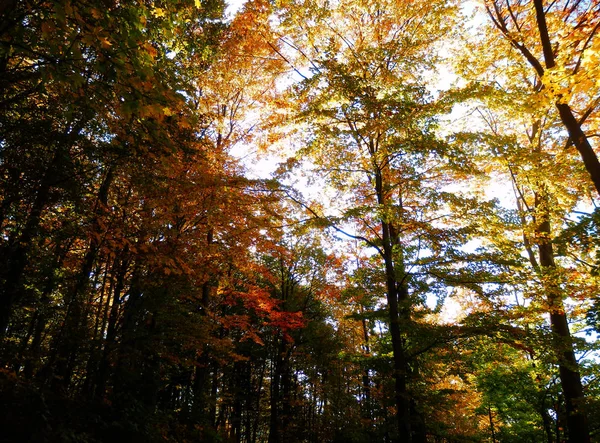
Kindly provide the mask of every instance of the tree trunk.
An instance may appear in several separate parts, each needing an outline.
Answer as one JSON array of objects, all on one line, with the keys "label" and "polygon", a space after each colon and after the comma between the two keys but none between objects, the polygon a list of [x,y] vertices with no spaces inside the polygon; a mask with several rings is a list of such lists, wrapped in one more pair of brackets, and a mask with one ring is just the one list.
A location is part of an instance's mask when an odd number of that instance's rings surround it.
[{"label": "tree trunk", "polygon": [[[560,98],[556,104],[561,120],[568,132],[571,140],[578,151],[599,195],[600,193],[600,163],[587,137],[583,131],[580,124],[575,117],[569,105],[560,101]],[[536,20],[542,46],[546,69],[553,69],[556,65],[554,51],[550,38],[547,26],[543,2],[542,0],[535,0],[533,1],[536,12]],[[544,74],[543,69],[537,68],[539,76]]]},{"label": "tree trunk", "polygon": [[395,390],[396,416],[398,426],[399,436],[398,441],[402,443],[408,443],[412,442],[411,434],[410,413],[410,401],[406,381],[406,360],[399,322],[400,322],[397,287],[397,283],[394,277],[389,275],[390,270],[386,259],[387,289],[387,297],[390,333],[392,341],[392,347],[394,368]]},{"label": "tree trunk", "polygon": [[0,294],[0,342],[7,330],[13,305],[19,297],[19,293],[21,289],[23,274],[27,263],[27,259],[33,240],[37,233],[43,211],[48,203],[53,180],[54,170],[59,165],[60,150],[56,150],[53,158],[45,172],[37,191],[36,196],[24,227],[19,236],[9,245],[6,257],[4,263],[4,284]]},{"label": "tree trunk", "polygon": [[488,415],[490,428],[492,440],[492,443],[496,443],[496,438],[494,425],[492,412],[490,406],[488,406]]},{"label": "tree trunk", "polygon": [[567,416],[567,425],[569,436],[569,443],[589,443],[590,439],[587,418],[582,410],[584,399],[583,388],[573,347],[573,343],[569,329],[560,287],[554,280],[557,269],[553,255],[553,247],[550,238],[551,234],[550,223],[547,216],[544,212],[548,200],[538,194],[536,201],[536,208],[542,210],[541,221],[537,228],[539,257],[542,278],[545,283],[546,295],[549,307],[551,326],[554,337],[554,350],[558,363],[562,387],[565,400]]},{"label": "tree trunk", "polygon": [[285,346],[283,337],[281,337],[273,360],[273,366],[271,378],[270,407],[270,419],[268,443],[281,443],[279,424],[281,420],[279,408],[281,395],[281,385],[283,373]]},{"label": "tree trunk", "polygon": [[261,420],[261,397],[264,379],[267,364],[267,359],[261,359],[257,387],[257,394],[255,399],[254,408],[254,421],[252,425],[252,432],[251,436],[250,443],[256,443],[257,441],[258,431]]},{"label": "tree trunk", "polygon": [[233,400],[232,411],[230,419],[231,427],[231,442],[240,443],[242,438],[242,408],[244,391],[245,379],[244,375],[245,371],[245,362],[235,362],[233,369],[233,374],[231,378],[232,385],[230,389],[233,391]]},{"label": "tree trunk", "polygon": [[[394,250],[397,240],[393,226],[385,220],[381,220],[383,256],[385,270],[389,324],[392,346],[395,387],[396,416],[398,428],[398,443],[412,443],[412,433],[410,419],[410,396],[407,389],[406,373],[407,363],[400,326],[400,321],[408,321],[408,313],[405,308],[400,312],[400,303],[405,304],[408,298],[408,289],[405,283],[397,280],[398,265],[402,263],[395,263]],[[382,170],[376,167],[375,182],[375,189],[379,205],[389,204],[384,187]]]},{"label": "tree trunk", "polygon": [[63,327],[57,341],[56,370],[55,383],[65,388],[69,385],[76,359],[76,355],[82,343],[86,338],[86,319],[84,301],[80,299],[89,286],[91,273],[99,252],[101,243],[100,233],[104,230],[101,225],[100,218],[106,210],[108,199],[108,192],[114,177],[114,169],[110,167],[100,187],[94,210],[92,228],[92,236],[75,284],[66,297],[67,311]]},{"label": "tree trunk", "polygon": [[565,103],[557,102],[556,106],[559,112],[561,119],[569,134],[570,139],[578,151],[599,195],[600,193],[600,163],[588,139],[574,115],[569,105]]},{"label": "tree trunk", "polygon": [[[197,358],[196,363],[193,391],[194,399],[192,407],[192,413],[195,419],[206,424],[207,421],[214,422],[208,418],[207,414],[211,409],[209,407],[210,399],[208,386],[210,365],[209,350],[207,343],[202,346],[200,354]],[[205,317],[207,313],[210,295],[210,282],[205,282],[202,287],[201,316]],[[212,242],[212,235],[209,231],[208,238],[208,243]]]},{"label": "tree trunk", "polygon": [[[371,396],[371,383],[369,371],[368,366],[364,370],[362,378],[363,390],[363,394],[362,413],[363,417],[369,420],[369,423],[372,419]],[[370,350],[369,333],[367,325],[367,320],[364,318],[362,318],[362,326],[364,342],[365,342],[364,349],[366,354],[369,355],[370,354]],[[361,314],[363,314],[363,310],[361,306]],[[368,426],[371,427],[372,423]]]},{"label": "tree trunk", "polygon": [[[121,258],[119,267],[115,266],[117,274],[113,290],[113,295],[110,307],[110,313],[108,317],[108,323],[105,342],[97,373],[94,396],[98,398],[103,398],[106,390],[106,384],[108,379],[110,362],[110,357],[116,346],[117,327],[119,314],[119,307],[121,304],[121,295],[125,285],[125,277],[129,266],[129,262],[126,258]],[[127,255],[127,250],[122,253],[123,256]]]},{"label": "tree trunk", "polygon": [[[117,350],[117,359],[115,371],[115,375],[114,390],[116,394],[115,400],[119,400],[118,398],[119,394],[127,393],[133,387],[129,385],[132,374],[139,372],[139,368],[137,350],[138,346],[137,341],[138,332],[136,326],[139,319],[143,301],[142,298],[142,289],[141,285],[142,271],[140,263],[136,262],[133,268],[131,280],[129,288],[127,301],[124,306],[121,327],[121,340]],[[143,245],[143,240],[138,242]]]}]

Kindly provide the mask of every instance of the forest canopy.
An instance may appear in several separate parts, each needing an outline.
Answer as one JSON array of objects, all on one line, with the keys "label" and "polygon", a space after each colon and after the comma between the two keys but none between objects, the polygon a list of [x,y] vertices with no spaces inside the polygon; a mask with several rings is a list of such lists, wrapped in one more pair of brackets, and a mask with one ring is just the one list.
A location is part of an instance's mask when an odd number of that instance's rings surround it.
[{"label": "forest canopy", "polygon": [[572,0],[250,0],[232,6],[221,0],[4,0],[0,10],[0,441],[70,442],[403,443],[513,442],[600,443],[600,160],[600,1]]}]

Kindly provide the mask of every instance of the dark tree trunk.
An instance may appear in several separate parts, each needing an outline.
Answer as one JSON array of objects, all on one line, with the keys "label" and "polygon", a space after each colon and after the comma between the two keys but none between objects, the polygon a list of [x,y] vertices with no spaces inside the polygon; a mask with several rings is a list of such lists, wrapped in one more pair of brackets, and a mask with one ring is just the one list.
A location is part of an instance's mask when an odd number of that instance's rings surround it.
[{"label": "dark tree trunk", "polygon": [[[207,342],[200,351],[200,355],[197,357],[196,364],[193,388],[194,399],[192,409],[192,413],[195,419],[205,423],[210,421],[211,424],[215,421],[209,418],[210,406],[209,384],[210,368],[211,361],[209,357],[209,348]],[[207,315],[210,296],[210,282],[205,282],[202,287],[201,314],[204,318]],[[212,242],[212,235],[209,231],[208,238],[208,243]]]},{"label": "dark tree trunk", "polygon": [[269,436],[268,443],[281,443],[281,438],[279,424],[281,420],[280,413],[281,385],[284,369],[285,342],[281,336],[273,361],[273,365],[271,377],[270,406],[270,415]]},{"label": "dark tree trunk", "polygon": [[583,131],[580,124],[575,117],[572,110],[568,104],[558,102],[556,106],[559,112],[561,119],[569,134],[570,139],[578,151],[599,195],[600,193],[600,163],[587,137]]},{"label": "dark tree trunk", "polygon": [[[551,328],[554,335],[554,350],[558,362],[561,384],[565,400],[567,416],[567,424],[569,443],[589,443],[590,439],[587,418],[582,408],[584,400],[583,388],[573,347],[573,343],[569,329],[560,288],[553,280],[556,269],[553,254],[553,248],[550,238],[551,234],[550,225],[547,215],[543,214],[541,222],[538,227],[538,236],[540,240],[538,244],[540,265],[543,280],[547,280],[545,289],[550,311]],[[536,200],[536,207],[544,211],[544,207],[548,201],[539,196]]]},{"label": "dark tree trunk", "polygon": [[45,172],[37,191],[36,196],[24,227],[19,236],[8,247],[5,258],[4,263],[3,277],[4,283],[0,293],[0,341],[3,337],[7,330],[13,305],[18,298],[21,289],[23,274],[27,263],[27,259],[33,240],[37,234],[38,229],[43,211],[47,205],[50,198],[50,192],[53,182],[53,177],[54,171],[59,163],[60,152],[57,151]]},{"label": "dark tree trunk", "polygon": [[60,269],[73,241],[71,240],[65,245],[57,245],[51,267],[48,272],[40,299],[33,320],[34,328],[31,343],[26,353],[26,357],[24,363],[24,374],[26,378],[31,379],[34,374],[34,368],[38,367],[41,357],[41,347],[44,333],[50,312],[50,296],[54,290],[57,284],[56,271]]},{"label": "dark tree trunk", "polygon": [[[121,304],[121,297],[125,284],[125,278],[129,265],[129,260],[122,258],[116,272],[117,272],[115,284],[114,284],[112,300],[110,307],[110,313],[108,317],[108,323],[105,342],[100,361],[98,367],[98,371],[96,376],[95,391],[94,395],[98,398],[103,398],[106,390],[106,386],[108,379],[111,355],[116,347],[117,343],[116,341],[118,320],[119,316],[119,308]],[[122,255],[127,255],[127,251],[123,251]]]},{"label": "dark tree trunk", "polygon": [[393,275],[394,271],[392,266],[386,258],[387,290],[387,297],[389,320],[389,324],[392,346],[394,368],[395,388],[396,417],[398,425],[399,435],[399,442],[408,443],[412,441],[411,435],[410,412],[410,398],[407,390],[406,375],[406,369],[407,365],[402,337],[400,327],[399,302],[397,287],[397,283]]},{"label": "dark tree trunk", "polygon": [[492,407],[488,406],[488,414],[490,429],[492,441],[492,443],[496,443],[497,442],[496,437],[494,425],[493,417],[492,413],[491,408]]},{"label": "dark tree trunk", "polygon": [[57,341],[57,349],[55,375],[55,386],[64,388],[68,387],[74,368],[78,351],[82,343],[86,338],[86,311],[82,297],[86,292],[90,282],[90,277],[100,249],[102,226],[100,220],[102,214],[106,211],[108,199],[108,193],[114,177],[114,172],[111,166],[107,172],[98,192],[98,196],[94,210],[91,239],[75,284],[66,297],[67,311],[63,327]]},{"label": "dark tree trunk", "polygon": [[252,431],[250,443],[256,443],[257,439],[259,426],[261,419],[261,415],[260,413],[262,389],[264,380],[264,376],[266,371],[266,359],[261,359],[260,364],[257,387],[257,392],[254,404],[254,421],[252,425]]},{"label": "dark tree trunk", "polygon": [[[556,104],[561,120],[568,132],[570,139],[578,151],[599,195],[600,193],[600,163],[587,137],[583,131],[580,124],[575,117],[572,110],[568,104],[564,103],[559,100]],[[534,0],[534,4],[538,29],[542,46],[546,69],[551,69],[556,66],[554,50],[549,34],[547,26],[543,2],[542,0]],[[538,68],[538,74],[541,76],[544,72]]]},{"label": "dark tree trunk", "polygon": [[[373,418],[372,414],[371,395],[371,381],[370,376],[369,369],[368,367],[364,369],[362,378],[363,392],[363,396],[362,413],[363,417],[369,420],[369,423]],[[370,344],[369,331],[367,325],[367,320],[364,318],[362,318],[362,326],[364,342],[365,342],[364,349],[366,354],[370,356]],[[363,313],[361,307],[361,314]]]},{"label": "dark tree trunk", "polygon": [[231,390],[234,392],[233,399],[232,411],[230,419],[231,427],[231,440],[236,443],[240,443],[242,438],[242,411],[246,379],[245,378],[245,362],[235,362],[233,369],[232,383]]},{"label": "dark tree trunk", "polygon": [[[408,289],[405,281],[398,281],[399,269],[403,263],[397,263],[394,254],[394,247],[398,241],[394,228],[388,221],[381,220],[382,236],[383,258],[384,263],[386,280],[386,292],[389,320],[389,328],[392,344],[395,390],[396,417],[398,428],[398,435],[397,442],[402,443],[412,443],[412,433],[410,417],[410,396],[407,389],[407,363],[404,346],[404,342],[401,332],[400,322],[409,320],[408,309],[404,306],[408,299]],[[375,189],[379,205],[388,204],[382,171],[377,167],[375,177]]]},{"label": "dark tree trunk", "polygon": [[[117,359],[115,371],[114,389],[116,401],[120,401],[119,396],[127,393],[134,387],[130,386],[130,380],[140,372],[137,337],[139,333],[137,325],[142,309],[142,289],[141,285],[142,273],[141,265],[138,261],[133,268],[127,301],[124,306],[121,327],[121,340],[117,350]],[[127,394],[122,398],[127,401]]]}]

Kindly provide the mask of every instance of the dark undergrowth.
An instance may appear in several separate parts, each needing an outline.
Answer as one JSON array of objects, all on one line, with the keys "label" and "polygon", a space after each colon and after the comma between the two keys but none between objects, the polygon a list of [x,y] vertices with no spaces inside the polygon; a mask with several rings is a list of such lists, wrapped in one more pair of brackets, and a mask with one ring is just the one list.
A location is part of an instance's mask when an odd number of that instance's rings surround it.
[{"label": "dark undergrowth", "polygon": [[71,398],[38,385],[34,382],[21,380],[12,373],[0,370],[0,443],[30,442],[41,443],[58,442],[62,443],[139,442],[149,443],[156,442],[181,442],[205,440],[196,426],[181,423],[177,418],[150,410],[134,402],[119,407],[83,398]]}]

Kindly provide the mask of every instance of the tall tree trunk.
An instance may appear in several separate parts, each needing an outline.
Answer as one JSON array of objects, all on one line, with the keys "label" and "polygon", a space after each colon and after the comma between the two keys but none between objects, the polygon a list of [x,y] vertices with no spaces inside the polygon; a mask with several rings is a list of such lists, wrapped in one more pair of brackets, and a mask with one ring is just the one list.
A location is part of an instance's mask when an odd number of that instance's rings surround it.
[{"label": "tall tree trunk", "polygon": [[[600,193],[600,163],[587,137],[583,131],[581,125],[576,119],[570,106],[559,99],[556,104],[561,120],[568,132],[570,139],[578,151],[599,195]],[[554,51],[548,30],[546,20],[546,14],[544,10],[543,0],[533,0],[534,5],[536,12],[536,20],[542,46],[546,69],[553,69],[556,65]],[[538,67],[538,73],[540,77],[545,73],[542,69]]]},{"label": "tall tree trunk", "polygon": [[232,385],[230,389],[233,391],[233,400],[232,411],[230,419],[231,427],[231,440],[236,443],[240,443],[242,438],[242,410],[245,391],[245,385],[247,381],[245,377],[245,368],[246,362],[235,362],[233,369],[233,373],[231,380]]},{"label": "tall tree trunk", "polygon": [[[85,380],[80,393],[90,397],[94,397],[95,384],[102,352],[102,340],[99,329],[104,303],[105,295],[108,303],[110,295],[110,288],[107,292],[107,282],[110,272],[109,265],[107,261],[106,263],[98,263],[94,272],[95,278],[92,287],[96,288],[102,274],[102,283],[97,291],[91,291],[88,300],[88,309],[85,315],[90,317],[90,322],[92,333],[89,339],[89,345],[88,359],[85,372]],[[96,300],[98,300],[95,309],[93,308]]]},{"label": "tall tree trunk", "polygon": [[[395,263],[394,248],[397,243],[397,236],[393,227],[388,221],[381,219],[383,256],[386,280],[386,292],[389,320],[389,330],[391,335],[395,386],[395,392],[396,416],[398,428],[398,443],[412,443],[412,434],[410,418],[410,396],[407,389],[407,363],[401,331],[400,322],[409,320],[406,307],[400,310],[400,304],[406,304],[408,297],[408,289],[405,282],[398,281],[399,270],[397,269],[401,263]],[[376,166],[375,171],[375,189],[379,205],[389,204],[382,171]]]},{"label": "tall tree trunk", "polygon": [[277,345],[272,365],[270,400],[270,418],[268,443],[281,443],[281,438],[279,424],[281,420],[280,415],[281,382],[282,381],[285,349],[285,345],[283,337],[279,337],[280,341]]},{"label": "tall tree trunk", "polygon": [[125,284],[125,279],[127,271],[129,267],[129,262],[125,257],[128,251],[127,249],[120,254],[123,256],[120,260],[120,266],[114,266],[116,273],[115,283],[113,289],[113,296],[110,305],[110,313],[108,317],[108,322],[105,342],[101,358],[98,367],[98,371],[96,375],[95,390],[94,395],[98,398],[103,398],[106,390],[106,386],[108,379],[111,354],[116,347],[117,328],[119,315],[119,308],[121,304],[121,297]]},{"label": "tall tree trunk", "polygon": [[[194,399],[192,407],[192,413],[195,419],[206,424],[206,422],[213,422],[208,415],[211,409],[209,406],[210,404],[209,385],[208,385],[211,360],[209,357],[209,348],[208,343],[205,343],[200,350],[200,354],[197,358],[196,363],[193,390]],[[205,282],[202,287],[201,316],[206,317],[208,314],[208,307],[210,296],[210,288],[211,286],[209,282]],[[207,238],[209,245],[212,240],[212,234],[210,230]]]},{"label": "tall tree trunk", "polygon": [[[535,237],[533,242],[525,232],[527,222],[524,211],[525,199],[521,191],[517,192],[517,204],[524,230],[523,237],[526,250],[532,267],[541,279],[547,302],[554,342],[553,348],[558,366],[567,412],[567,426],[570,443],[590,443],[590,438],[587,418],[582,408],[585,399],[572,339],[569,329],[563,301],[563,292],[557,279],[559,270],[554,260],[550,216],[550,203],[545,185],[540,183],[534,193],[534,211],[532,215],[535,226]],[[541,153],[541,142],[538,137],[541,126],[541,121],[536,121],[533,125],[529,140],[535,153]],[[536,0],[536,11],[542,39],[545,31],[547,39],[547,31],[543,12],[538,1]],[[544,43],[544,53],[547,64],[550,59],[551,66],[555,66],[552,51],[548,44],[549,40]],[[518,190],[518,185],[515,174],[511,171],[514,187]],[[538,259],[536,260],[533,245],[538,248]],[[545,428],[550,442],[551,438],[548,424]],[[547,415],[542,411],[542,417],[546,426]],[[558,434],[555,441],[559,441]]]},{"label": "tall tree trunk", "polygon": [[[404,443],[410,443],[412,440],[411,436],[410,411],[410,401],[407,389],[406,374],[406,369],[407,365],[403,341],[400,328],[399,301],[397,282],[394,276],[395,272],[391,263],[391,257],[387,258],[391,253],[391,247],[390,252],[386,251],[386,284],[390,334],[391,336],[394,368],[395,390],[396,416],[398,425],[399,437],[399,442]],[[384,243],[386,236],[384,233]]]},{"label": "tall tree trunk", "polygon": [[108,170],[100,187],[94,210],[92,226],[92,236],[75,284],[66,296],[67,310],[63,327],[57,341],[57,348],[55,378],[55,386],[65,388],[69,385],[76,360],[76,355],[82,342],[85,338],[86,328],[86,319],[84,302],[81,298],[88,288],[93,267],[99,253],[101,242],[101,233],[104,229],[100,220],[107,207],[109,189],[114,178],[114,171],[112,165]]},{"label": "tall tree trunk", "polygon": [[280,434],[280,439],[283,441],[288,441],[293,440],[293,432],[290,428],[290,424],[295,423],[294,417],[292,415],[292,385],[291,362],[291,344],[284,340],[284,344],[281,377],[282,392],[281,399]]},{"label": "tall tree trunk", "polygon": [[[133,268],[127,295],[127,300],[124,305],[120,325],[120,340],[116,352],[116,358],[113,387],[113,402],[118,408],[127,407],[132,397],[142,400],[145,388],[141,382],[147,372],[140,337],[149,335],[149,323],[154,321],[145,309],[143,295],[144,289],[144,280],[145,274],[142,261],[136,258]],[[142,237],[137,243],[138,247],[146,243]]]},{"label": "tall tree trunk", "polygon": [[40,183],[30,212],[24,227],[19,236],[8,247],[4,262],[3,276],[4,283],[0,293],[0,340],[2,340],[7,330],[13,305],[18,298],[21,289],[23,274],[27,263],[27,259],[33,240],[37,234],[43,211],[47,205],[50,198],[50,192],[54,179],[54,172],[60,162],[61,149],[57,149]]},{"label": "tall tree trunk", "polygon": [[[363,417],[369,420],[369,423],[372,419],[371,390],[371,383],[369,371],[368,366],[364,370],[362,378],[363,390],[363,396],[362,413]],[[370,344],[369,331],[367,325],[367,320],[363,317],[361,322],[362,326],[364,342],[365,344],[364,346],[365,354],[370,355]],[[364,314],[363,310],[361,305],[361,314]],[[371,423],[369,426],[372,427]]]},{"label": "tall tree trunk", "polygon": [[257,392],[254,404],[253,403],[254,411],[254,421],[252,425],[252,432],[251,436],[250,443],[256,443],[257,441],[258,431],[261,420],[261,397],[264,379],[267,363],[267,359],[261,359],[257,387]]},{"label": "tall tree trunk", "polygon": [[545,397],[541,404],[539,412],[542,418],[544,430],[547,438],[547,443],[554,443],[553,435],[551,427],[552,422],[547,410],[545,402]]},{"label": "tall tree trunk", "polygon": [[538,193],[536,197],[536,207],[541,221],[538,225],[537,230],[540,271],[545,288],[549,309],[551,326],[554,337],[554,350],[558,362],[561,384],[565,400],[567,416],[567,426],[569,434],[569,443],[590,443],[590,438],[587,417],[582,409],[584,400],[583,388],[574,351],[572,338],[569,329],[563,302],[561,289],[556,281],[557,266],[555,264],[551,239],[551,227],[547,211],[548,199]]},{"label": "tall tree trunk", "polygon": [[497,442],[496,437],[493,418],[491,407],[488,405],[488,412],[489,424],[491,433],[492,443],[496,443]]}]

